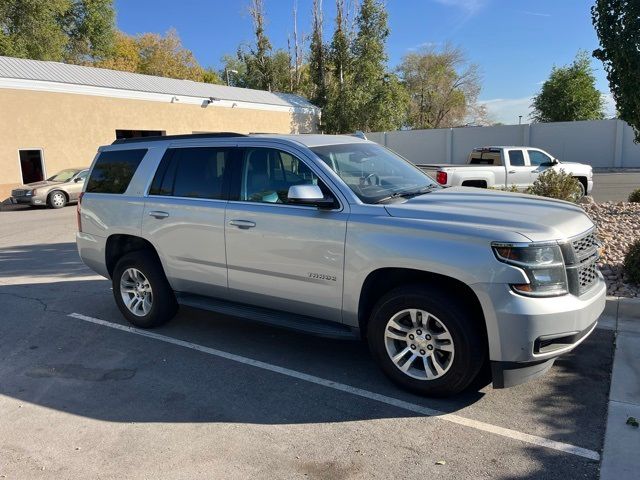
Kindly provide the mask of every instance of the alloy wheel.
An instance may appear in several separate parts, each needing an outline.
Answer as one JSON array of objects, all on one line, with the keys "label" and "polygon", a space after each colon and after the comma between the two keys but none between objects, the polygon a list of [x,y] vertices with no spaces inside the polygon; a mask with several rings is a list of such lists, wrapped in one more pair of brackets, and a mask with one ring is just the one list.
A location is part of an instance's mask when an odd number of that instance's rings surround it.
[{"label": "alloy wheel", "polygon": [[135,268],[128,268],[123,273],[120,280],[120,292],[124,304],[130,312],[137,316],[145,316],[151,311],[153,300],[153,294],[151,286],[145,275],[139,270]]},{"label": "alloy wheel", "polygon": [[384,334],[387,354],[397,368],[405,374],[416,379],[430,381],[441,377],[446,374],[452,365],[455,353],[455,349],[452,337],[446,326],[435,316],[426,311],[419,309],[405,309],[392,316],[386,325]]}]

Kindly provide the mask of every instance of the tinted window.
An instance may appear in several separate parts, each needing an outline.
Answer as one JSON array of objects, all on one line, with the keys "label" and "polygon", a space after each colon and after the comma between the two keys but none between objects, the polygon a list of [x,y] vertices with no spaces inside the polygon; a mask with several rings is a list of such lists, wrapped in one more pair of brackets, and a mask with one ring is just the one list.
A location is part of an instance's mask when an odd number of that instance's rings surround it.
[{"label": "tinted window", "polygon": [[469,163],[473,165],[498,165],[501,163],[500,162],[493,158],[487,157],[483,158],[472,158]]},{"label": "tinted window", "polygon": [[306,164],[288,153],[273,149],[261,148],[251,148],[245,150],[242,165],[242,184],[240,192],[240,200],[265,203],[287,203],[289,186],[310,184],[319,186],[326,196],[331,195],[327,188],[309,168]]},{"label": "tinted window", "polygon": [[135,150],[119,150],[102,152],[99,156],[90,175],[86,190],[88,192],[121,194],[125,192],[134,174],[147,151],[146,149],[139,149]]},{"label": "tinted window", "polygon": [[545,154],[539,151],[535,150],[528,150],[529,157],[530,161],[530,165],[535,166],[539,166],[551,162],[551,158]]},{"label": "tinted window", "polygon": [[509,153],[510,162],[511,166],[523,166],[525,165],[524,156],[523,152],[520,150],[510,150]]},{"label": "tinted window", "polygon": [[156,195],[213,199],[224,199],[223,189],[225,176],[227,170],[231,149],[223,148],[184,148],[180,149],[168,149],[156,173],[149,194]]}]

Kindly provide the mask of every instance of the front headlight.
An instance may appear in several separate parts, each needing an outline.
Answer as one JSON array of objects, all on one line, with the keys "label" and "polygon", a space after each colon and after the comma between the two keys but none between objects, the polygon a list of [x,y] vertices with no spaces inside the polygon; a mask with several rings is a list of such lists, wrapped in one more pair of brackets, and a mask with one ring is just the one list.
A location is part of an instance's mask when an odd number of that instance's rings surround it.
[{"label": "front headlight", "polygon": [[498,260],[517,267],[523,270],[529,280],[528,284],[515,284],[511,286],[515,291],[523,295],[540,297],[564,295],[568,293],[568,288],[565,265],[559,244],[517,244],[493,243],[492,248]]}]

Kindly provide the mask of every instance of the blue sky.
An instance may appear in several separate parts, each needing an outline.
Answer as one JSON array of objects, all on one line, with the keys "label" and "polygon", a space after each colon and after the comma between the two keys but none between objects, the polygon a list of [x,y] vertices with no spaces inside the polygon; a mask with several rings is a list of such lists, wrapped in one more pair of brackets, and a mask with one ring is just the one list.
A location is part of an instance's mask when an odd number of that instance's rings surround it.
[{"label": "blue sky", "polygon": [[[390,67],[396,66],[404,55],[424,45],[439,46],[447,42],[460,47],[465,51],[470,61],[479,65],[483,76],[481,100],[486,103],[492,120],[517,124],[519,114],[527,117],[532,96],[537,92],[553,66],[569,64],[581,48],[590,52],[597,47],[597,39],[591,23],[590,10],[593,0],[387,0],[391,33],[387,43]],[[233,54],[239,43],[252,41],[252,27],[247,11],[249,0],[180,0],[115,0],[118,27],[127,33],[164,32],[171,28],[176,28],[185,46],[193,51],[199,62],[206,66],[220,67],[220,58],[226,53]],[[265,0],[268,21],[267,32],[274,46],[286,48],[287,35],[293,31],[292,7],[295,0]],[[298,31],[310,32],[310,13],[312,0],[298,0]],[[334,0],[324,0],[326,37],[330,37],[335,13]],[[604,94],[609,92],[603,66],[594,59],[597,86]],[[607,113],[612,116],[613,110],[609,104]]]}]

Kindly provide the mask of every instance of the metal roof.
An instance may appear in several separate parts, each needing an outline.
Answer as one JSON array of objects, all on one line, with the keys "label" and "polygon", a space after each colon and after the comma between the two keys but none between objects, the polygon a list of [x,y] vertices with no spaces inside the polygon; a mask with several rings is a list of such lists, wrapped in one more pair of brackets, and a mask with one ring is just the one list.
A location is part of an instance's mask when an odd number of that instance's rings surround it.
[{"label": "metal roof", "polygon": [[302,97],[295,95],[219,85],[126,72],[47,61],[42,61],[0,56],[0,78],[7,78],[99,87],[142,92],[205,98],[213,97],[222,100],[245,102],[291,107],[316,108],[308,101]]}]

